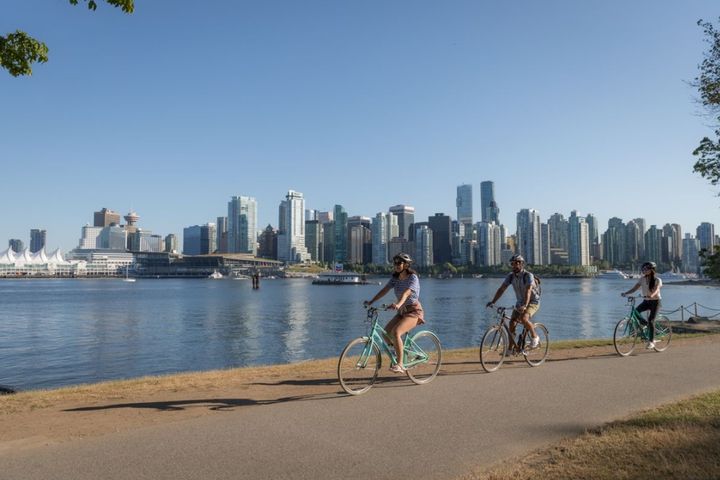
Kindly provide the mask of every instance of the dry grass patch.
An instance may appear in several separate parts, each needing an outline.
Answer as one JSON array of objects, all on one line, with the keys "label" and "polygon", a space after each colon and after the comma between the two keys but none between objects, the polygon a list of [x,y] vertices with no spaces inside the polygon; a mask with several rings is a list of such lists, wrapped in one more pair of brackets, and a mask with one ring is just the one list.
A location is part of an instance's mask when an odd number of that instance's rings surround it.
[{"label": "dry grass patch", "polygon": [[671,479],[720,479],[720,390],[681,402],[649,411],[626,420],[615,422],[575,439],[563,441],[551,448],[536,452],[522,459],[465,477],[480,480],[526,480],[542,478],[551,478],[555,480],[585,479],[590,480],[624,480],[654,478]]}]

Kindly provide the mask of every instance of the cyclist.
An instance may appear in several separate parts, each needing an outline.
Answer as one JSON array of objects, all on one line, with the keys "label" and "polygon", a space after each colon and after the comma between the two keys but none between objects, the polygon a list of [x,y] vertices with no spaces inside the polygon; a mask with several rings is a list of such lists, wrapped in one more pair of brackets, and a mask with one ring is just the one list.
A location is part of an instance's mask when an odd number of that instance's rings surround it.
[{"label": "cyclist", "polygon": [[416,326],[424,323],[424,313],[419,300],[420,287],[418,275],[410,266],[413,260],[407,253],[399,253],[393,257],[394,272],[388,282],[371,300],[363,302],[369,305],[381,298],[393,288],[397,300],[389,306],[390,309],[397,310],[397,314],[389,321],[385,327],[390,344],[394,346],[397,358],[397,363],[391,366],[390,370],[396,373],[401,373],[405,371],[403,364],[403,345],[402,336]]},{"label": "cyclist", "polygon": [[492,300],[487,303],[486,307],[492,307],[495,303],[503,294],[508,286],[512,285],[516,296],[516,304],[511,317],[509,328],[511,333],[510,338],[511,346],[515,344],[514,338],[516,325],[519,320],[531,334],[531,349],[538,348],[540,344],[540,340],[535,331],[533,323],[529,320],[535,315],[539,309],[539,295],[537,291],[535,279],[533,274],[525,269],[525,260],[520,254],[516,254],[511,257],[510,262],[512,270],[507,276],[495,294]]},{"label": "cyclist", "polygon": [[649,341],[646,349],[652,349],[655,347],[654,338],[654,321],[661,304],[661,299],[660,290],[662,286],[662,280],[656,276],[656,264],[653,262],[645,262],[641,267],[641,277],[637,283],[629,290],[620,294],[624,297],[631,294],[640,288],[642,288],[643,301],[636,308],[638,312],[649,311],[647,322],[649,326]]}]

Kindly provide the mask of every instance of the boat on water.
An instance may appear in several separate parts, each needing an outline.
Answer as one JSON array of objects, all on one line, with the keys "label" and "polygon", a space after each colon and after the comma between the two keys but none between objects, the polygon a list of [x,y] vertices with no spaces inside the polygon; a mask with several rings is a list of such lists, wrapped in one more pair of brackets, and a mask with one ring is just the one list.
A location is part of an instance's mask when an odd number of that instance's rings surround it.
[{"label": "boat on water", "polygon": [[365,276],[354,272],[329,272],[319,274],[312,282],[312,284],[321,285],[360,285],[379,284],[376,282],[371,282],[366,279]]},{"label": "boat on water", "polygon": [[616,269],[611,270],[603,270],[598,273],[597,278],[610,279],[627,279],[631,277],[625,273]]},{"label": "boat on water", "polygon": [[221,279],[225,277],[217,270],[214,270],[214,272],[207,277],[210,279]]},{"label": "boat on water", "polygon": [[668,283],[684,281],[688,280],[688,276],[684,274],[676,272],[670,271],[666,271],[668,272],[660,273],[657,275],[664,283]]}]

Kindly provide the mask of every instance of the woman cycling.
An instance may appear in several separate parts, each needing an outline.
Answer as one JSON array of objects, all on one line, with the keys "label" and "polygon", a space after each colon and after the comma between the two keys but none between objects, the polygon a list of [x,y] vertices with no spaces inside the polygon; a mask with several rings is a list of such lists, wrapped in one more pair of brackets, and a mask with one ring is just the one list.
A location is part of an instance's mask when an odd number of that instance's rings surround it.
[{"label": "woman cycling", "polygon": [[649,328],[649,342],[646,348],[651,349],[655,348],[654,339],[654,323],[657,312],[661,305],[661,299],[660,290],[662,286],[662,280],[656,276],[656,264],[653,262],[645,262],[641,268],[641,278],[631,289],[620,294],[624,297],[631,294],[642,287],[643,300],[637,308],[637,312],[643,312],[649,310],[648,318]]},{"label": "woman cycling", "polygon": [[412,261],[411,257],[405,253],[399,253],[393,258],[394,272],[386,285],[370,300],[365,302],[366,305],[372,304],[393,289],[398,300],[388,307],[399,312],[389,321],[385,327],[388,337],[395,349],[397,358],[397,363],[391,366],[390,370],[397,373],[405,372],[403,365],[403,345],[402,336],[416,326],[424,323],[424,315],[422,307],[419,301],[419,294],[420,290],[419,279],[415,271],[410,268]]}]

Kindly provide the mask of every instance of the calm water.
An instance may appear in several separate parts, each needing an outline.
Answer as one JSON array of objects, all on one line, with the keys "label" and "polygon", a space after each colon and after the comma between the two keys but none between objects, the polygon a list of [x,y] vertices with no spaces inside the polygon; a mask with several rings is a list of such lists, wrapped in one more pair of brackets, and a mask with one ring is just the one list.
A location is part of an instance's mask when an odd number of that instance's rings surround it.
[{"label": "calm water", "polygon": [[[253,290],[248,280],[138,280],[135,284],[114,280],[22,280],[0,281],[0,383],[20,389],[44,388],[145,375],[288,362],[337,356],[347,341],[366,332],[361,302],[375,294],[380,286],[316,286],[308,280],[263,280],[260,290]],[[632,280],[543,279],[542,307],[536,319],[547,325],[552,339],[611,337],[615,322],[627,309],[618,293],[632,285]],[[427,326],[438,334],[445,349],[476,345],[490,319],[484,307],[499,285],[501,279],[421,280],[421,299],[426,310]],[[720,288],[665,284],[663,306],[665,311],[694,303],[720,309]],[[514,295],[508,290],[498,304],[514,304]]]}]

